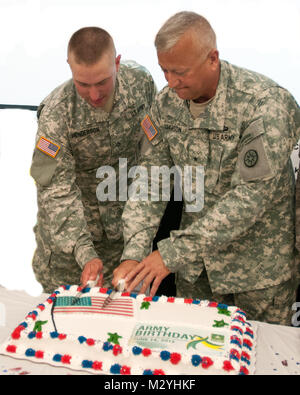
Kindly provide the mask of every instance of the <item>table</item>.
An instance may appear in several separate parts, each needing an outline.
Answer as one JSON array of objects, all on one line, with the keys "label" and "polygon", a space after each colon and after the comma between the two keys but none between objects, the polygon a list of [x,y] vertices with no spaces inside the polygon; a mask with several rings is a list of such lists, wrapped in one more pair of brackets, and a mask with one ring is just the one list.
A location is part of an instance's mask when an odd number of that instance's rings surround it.
[{"label": "table", "polygon": [[[256,321],[249,321],[257,327],[256,375],[300,375],[300,327],[290,327],[278,325],[273,325]],[[8,290],[0,286],[0,343],[4,342],[18,324],[23,321],[28,312],[47,299],[48,295],[42,293],[39,297],[34,297],[29,295],[23,291]],[[18,360],[5,356],[0,355],[0,375],[87,375],[90,373],[78,372],[65,368],[54,367],[44,364],[38,364],[28,361]]]}]

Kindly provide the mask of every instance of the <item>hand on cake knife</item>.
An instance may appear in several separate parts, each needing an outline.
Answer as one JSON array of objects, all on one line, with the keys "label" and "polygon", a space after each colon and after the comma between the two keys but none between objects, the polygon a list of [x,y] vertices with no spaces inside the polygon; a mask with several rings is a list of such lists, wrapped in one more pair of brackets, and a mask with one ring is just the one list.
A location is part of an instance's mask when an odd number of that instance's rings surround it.
[{"label": "hand on cake knife", "polygon": [[102,307],[103,309],[107,307],[112,301],[116,296],[117,293],[119,292],[123,292],[125,288],[125,279],[120,279],[117,285],[113,290],[108,296],[105,300]]},{"label": "hand on cake knife", "polygon": [[82,294],[86,288],[90,288],[94,287],[97,283],[99,279],[99,275],[98,274],[95,280],[89,280],[85,286],[77,293],[73,301],[72,300],[72,305],[73,305],[77,304]]}]

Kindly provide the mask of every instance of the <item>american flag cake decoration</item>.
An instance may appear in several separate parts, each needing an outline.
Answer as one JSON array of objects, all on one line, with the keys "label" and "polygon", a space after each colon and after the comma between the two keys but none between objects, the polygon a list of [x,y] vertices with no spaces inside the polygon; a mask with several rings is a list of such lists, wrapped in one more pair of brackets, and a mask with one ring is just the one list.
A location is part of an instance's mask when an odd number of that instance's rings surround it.
[{"label": "american flag cake decoration", "polygon": [[107,315],[111,315],[127,317],[134,317],[134,309],[133,302],[131,298],[119,298],[111,301],[111,302],[107,307],[103,307],[106,296],[100,296],[89,296],[81,297],[76,304],[73,304],[74,297],[68,296],[57,297],[55,304],[54,310],[54,314],[65,313],[88,313]]}]

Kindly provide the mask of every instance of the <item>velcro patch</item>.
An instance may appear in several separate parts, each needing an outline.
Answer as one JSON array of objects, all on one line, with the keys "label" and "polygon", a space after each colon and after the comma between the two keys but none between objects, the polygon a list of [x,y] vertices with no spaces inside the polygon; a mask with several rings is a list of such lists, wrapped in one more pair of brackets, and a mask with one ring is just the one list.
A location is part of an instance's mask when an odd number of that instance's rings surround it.
[{"label": "velcro patch", "polygon": [[141,123],[141,125],[149,141],[153,140],[153,139],[158,133],[157,129],[156,129],[148,115],[146,115],[146,116]]},{"label": "velcro patch", "polygon": [[257,163],[259,159],[259,156],[256,150],[252,149],[251,149],[247,151],[244,156],[244,163],[246,167],[251,168],[249,167],[254,167]]},{"label": "velcro patch", "polygon": [[265,129],[263,119],[259,118],[251,123],[244,132],[242,140],[241,139],[242,147],[238,156],[238,166],[241,177],[245,182],[267,179],[276,176],[272,167],[272,163],[267,154],[268,144],[265,134]]},{"label": "velcro patch", "polygon": [[58,145],[43,137],[41,137],[36,147],[38,149],[49,156],[53,157],[54,159],[57,155],[61,147]]}]

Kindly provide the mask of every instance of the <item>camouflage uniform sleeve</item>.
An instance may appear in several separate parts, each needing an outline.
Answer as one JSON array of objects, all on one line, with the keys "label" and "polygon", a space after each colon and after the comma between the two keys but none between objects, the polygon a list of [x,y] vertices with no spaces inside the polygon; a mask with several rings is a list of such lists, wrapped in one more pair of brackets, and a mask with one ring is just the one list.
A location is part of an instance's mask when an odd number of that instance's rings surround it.
[{"label": "camouflage uniform sleeve", "polygon": [[128,66],[131,68],[136,69],[141,80],[145,81],[145,92],[146,98],[150,107],[151,107],[152,104],[157,93],[157,88],[154,81],[152,76],[145,66],[143,66],[132,60],[126,60],[122,61],[123,64]]},{"label": "camouflage uniform sleeve", "polygon": [[[153,103],[157,93],[157,88],[153,79],[150,73],[146,70],[146,87],[145,92],[146,90],[146,95],[149,107],[150,109]],[[140,163],[143,159],[144,154],[146,153],[148,149],[151,149],[151,144],[144,133],[142,131],[142,138],[141,140],[138,160]]]},{"label": "camouflage uniform sleeve", "polygon": [[150,73],[147,73],[147,87],[146,91],[147,95],[147,100],[150,107],[154,101],[155,97],[157,93],[157,88],[153,79]]},{"label": "camouflage uniform sleeve", "polygon": [[[35,181],[37,186],[38,196],[38,225],[47,240],[46,241],[53,253],[57,253],[74,254],[75,259],[82,269],[89,260],[97,257],[87,225],[84,214],[84,209],[82,204],[80,191],[76,184],[75,163],[68,141],[67,132],[67,126],[64,122],[64,115],[63,110],[57,109],[49,109],[45,106],[40,115],[36,144],[31,167],[31,174]],[[38,149],[40,138],[46,139],[59,149],[54,157]]]},{"label": "camouflage uniform sleeve", "polygon": [[[121,260],[133,259],[139,261],[148,256],[152,249],[152,243],[159,226],[168,201],[160,201],[159,196],[155,196],[154,190],[159,190],[160,184],[156,189],[150,177],[151,173],[151,166],[163,166],[172,167],[172,162],[168,146],[159,133],[151,142],[145,136],[142,152],[142,157],[140,163],[140,167],[146,174],[144,185],[147,189],[148,195],[145,199],[135,199],[130,196],[125,206],[122,217],[124,232],[124,244],[125,246]],[[154,105],[150,113],[152,121],[156,119]]]},{"label": "camouflage uniform sleeve", "polygon": [[[278,192],[278,186],[284,170],[288,165],[289,159],[294,146],[299,138],[300,130],[299,118],[300,114],[298,105],[287,91],[275,88],[268,92],[264,92],[252,102],[249,105],[244,117],[244,128],[240,142],[237,164],[231,180],[231,189],[223,195],[206,215],[185,229],[171,232],[170,238],[158,242],[158,248],[167,267],[173,272],[180,270],[182,266],[198,260],[200,256],[204,257],[213,251],[223,249],[246,232],[263,215],[265,211],[271,208],[272,202]],[[248,156],[250,151],[255,151],[260,157],[260,166],[251,166],[251,160]],[[277,235],[270,235],[271,238]]]}]

